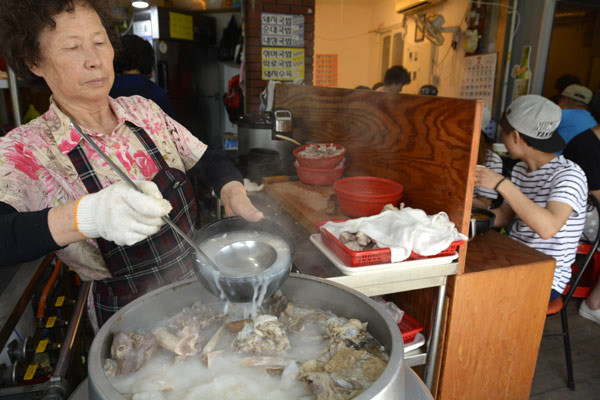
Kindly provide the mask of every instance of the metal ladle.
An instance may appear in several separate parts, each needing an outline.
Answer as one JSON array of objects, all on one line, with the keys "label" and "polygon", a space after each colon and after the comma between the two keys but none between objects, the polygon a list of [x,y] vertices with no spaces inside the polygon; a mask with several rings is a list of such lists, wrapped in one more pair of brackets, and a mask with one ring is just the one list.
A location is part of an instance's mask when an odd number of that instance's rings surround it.
[{"label": "metal ladle", "polygon": [[[219,252],[217,256],[221,264],[225,262],[228,267],[243,266],[252,266],[260,272],[273,264],[276,258],[276,252],[270,245],[259,242],[241,242],[228,245]],[[212,259],[208,257],[206,253],[196,245],[192,238],[184,232],[167,216],[163,216],[162,220],[168,224],[173,230],[189,244],[196,253],[196,259],[195,266],[201,265],[202,267],[211,266],[215,271],[219,271]],[[138,192],[143,192],[96,144],[73,120],[70,120],[71,125],[80,135],[84,141],[90,145],[109,165],[125,182]],[[227,293],[230,300],[234,300],[239,296],[235,293]],[[198,255],[201,255],[204,259],[202,263],[198,263]],[[210,289],[215,295],[219,296],[218,291],[216,294],[211,286]],[[254,249],[258,250],[253,253]]]}]

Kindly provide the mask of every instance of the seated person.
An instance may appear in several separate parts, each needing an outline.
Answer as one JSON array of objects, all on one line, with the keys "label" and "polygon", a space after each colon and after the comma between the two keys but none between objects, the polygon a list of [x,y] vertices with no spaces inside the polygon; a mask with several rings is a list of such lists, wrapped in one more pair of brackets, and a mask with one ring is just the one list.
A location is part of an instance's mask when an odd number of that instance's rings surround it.
[{"label": "seated person", "polygon": [[596,283],[594,287],[588,296],[581,304],[579,310],[579,314],[583,317],[591,320],[596,323],[600,325],[600,278]]},{"label": "seated person", "polygon": [[571,277],[571,266],[575,259],[579,240],[585,221],[587,197],[587,182],[583,170],[575,163],[556,153],[564,148],[565,144],[563,140],[555,131],[561,120],[561,109],[549,100],[537,95],[526,95],[518,98],[510,104],[501,118],[502,138],[511,158],[520,160],[514,167],[509,179],[487,168],[477,167],[475,185],[496,190],[504,199],[504,203],[498,208],[490,210],[496,214],[495,226],[510,226],[509,237],[555,258],[556,264],[552,286],[550,300],[558,298],[564,290]]},{"label": "seated person", "polygon": [[438,90],[434,85],[428,84],[426,85],[421,86],[418,93],[421,95],[424,95],[437,96],[438,92]]},{"label": "seated person", "polygon": [[[497,173],[502,175],[503,165],[502,158],[497,154],[487,147],[485,134],[483,128],[489,124],[491,120],[491,113],[486,105],[483,110],[482,125],[477,163],[484,166]],[[474,190],[473,207],[484,209],[488,209],[491,208],[493,203],[497,205],[496,201],[499,197],[497,191],[478,186],[477,185]]]},{"label": "seated person", "polygon": [[562,110],[562,116],[561,121],[557,129],[558,134],[562,137],[566,144],[567,144],[577,135],[597,125],[597,122],[589,111],[588,106],[592,99],[593,95],[592,91],[586,87],[576,84],[568,86],[562,93],[560,98],[558,104]]},{"label": "seated person", "polygon": [[600,90],[598,90],[593,96],[590,105],[591,111],[594,118],[600,123]]},{"label": "seated person", "polygon": [[114,98],[125,96],[139,95],[154,101],[166,113],[170,116],[174,117],[173,109],[166,93],[161,87],[151,81],[154,65],[155,55],[151,44],[147,41],[136,35],[126,35],[120,38],[120,48],[114,59],[115,79],[109,95]]},{"label": "seated person", "polygon": [[385,73],[383,82],[383,86],[379,87],[374,90],[387,92],[392,93],[400,93],[403,86],[409,84],[411,80],[409,72],[403,67],[399,65],[395,65],[397,66],[390,67]]},{"label": "seated person", "polygon": [[570,74],[563,74],[555,80],[554,88],[557,94],[553,95],[550,99],[557,104],[561,96],[561,94],[565,88],[572,84],[581,84],[580,78],[574,75]]},{"label": "seated person", "polygon": [[[501,157],[490,149],[488,149],[486,145],[485,134],[481,134],[478,158],[478,165],[482,165],[498,174],[502,174],[503,163]],[[479,186],[476,186],[474,190],[473,207],[485,209],[489,209],[494,201],[494,200],[498,199],[498,193],[494,190]]]},{"label": "seated person", "polygon": [[[600,199],[600,124],[593,128],[586,130],[578,135],[568,143],[563,153],[566,158],[576,163],[582,168],[586,175],[589,193],[595,195],[597,199]],[[596,237],[599,221],[598,211],[594,209],[592,213],[588,210],[582,239],[593,241]]]}]

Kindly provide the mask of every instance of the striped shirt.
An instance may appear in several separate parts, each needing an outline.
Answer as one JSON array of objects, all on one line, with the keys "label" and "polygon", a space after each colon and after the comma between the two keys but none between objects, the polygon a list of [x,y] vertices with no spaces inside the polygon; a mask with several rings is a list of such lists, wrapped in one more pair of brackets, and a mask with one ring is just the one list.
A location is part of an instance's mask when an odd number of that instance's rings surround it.
[{"label": "striped shirt", "polygon": [[[493,171],[499,174],[502,174],[503,163],[501,157],[490,149],[486,149],[486,153],[484,161],[484,166]],[[481,187],[477,186],[474,190],[474,197],[478,196],[488,198],[494,200],[498,198],[498,193],[494,190]]]},{"label": "striped shirt", "polygon": [[538,205],[545,208],[548,202],[553,201],[568,204],[573,210],[568,220],[552,238],[544,240],[518,217],[511,228],[508,236],[556,259],[556,265],[552,287],[556,291],[563,292],[571,277],[571,266],[575,260],[578,243],[585,224],[587,197],[588,193],[586,177],[582,169],[576,164],[562,156],[557,156],[536,171],[528,172],[526,164],[522,161],[518,162],[512,170],[511,180],[527,197]]}]

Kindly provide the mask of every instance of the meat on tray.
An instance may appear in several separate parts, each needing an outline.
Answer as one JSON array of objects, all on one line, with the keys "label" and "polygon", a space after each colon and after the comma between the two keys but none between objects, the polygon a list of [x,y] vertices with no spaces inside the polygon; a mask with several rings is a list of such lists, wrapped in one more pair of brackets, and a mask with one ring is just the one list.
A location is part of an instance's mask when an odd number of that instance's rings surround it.
[{"label": "meat on tray", "polygon": [[377,248],[376,243],[367,235],[361,231],[354,233],[347,231],[342,231],[338,239],[349,249],[353,251],[360,251],[370,249]]}]

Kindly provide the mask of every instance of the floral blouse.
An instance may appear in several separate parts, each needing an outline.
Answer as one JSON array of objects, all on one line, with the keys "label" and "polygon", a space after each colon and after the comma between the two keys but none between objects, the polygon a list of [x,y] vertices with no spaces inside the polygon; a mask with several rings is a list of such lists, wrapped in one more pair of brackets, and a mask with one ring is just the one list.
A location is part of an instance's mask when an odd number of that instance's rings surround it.
[{"label": "floral blouse", "polygon": [[[104,160],[86,144],[70,125],[70,121],[52,99],[48,111],[41,116],[11,131],[5,136],[0,138],[0,201],[10,204],[19,212],[34,211],[66,204],[88,193],[67,154],[80,142],[103,187],[121,180]],[[109,98],[109,104],[119,123],[110,135],[82,129],[93,138],[100,148],[134,180],[151,180],[159,170],[141,143],[124,122],[128,121],[144,129],[154,142],[169,166],[185,171],[195,165],[206,149],[206,145],[194,136],[184,127],[169,117],[155,103],[140,96]],[[71,244],[56,252],[61,260],[75,270],[83,280],[110,278],[95,240],[91,239]]]}]

